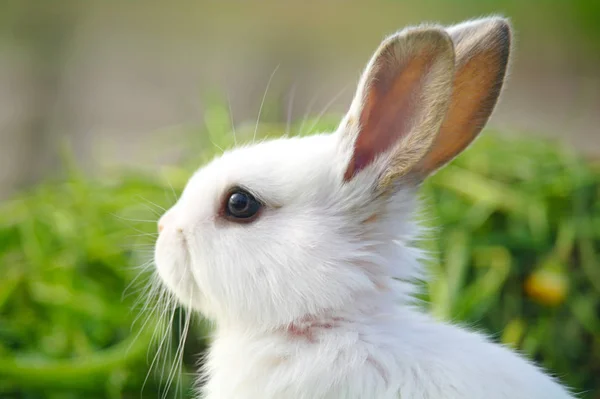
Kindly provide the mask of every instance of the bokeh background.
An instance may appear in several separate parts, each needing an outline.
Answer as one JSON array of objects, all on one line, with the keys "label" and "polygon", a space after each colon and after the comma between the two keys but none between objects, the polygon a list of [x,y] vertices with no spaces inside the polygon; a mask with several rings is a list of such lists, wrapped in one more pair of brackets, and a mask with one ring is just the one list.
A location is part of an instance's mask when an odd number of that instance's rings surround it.
[{"label": "bokeh background", "polygon": [[[239,141],[248,140],[257,125],[259,135],[308,134],[320,129],[331,129],[349,104],[360,71],[382,38],[404,26],[429,21],[449,24],[484,15],[501,14],[511,18],[516,32],[510,79],[483,138],[423,188],[430,222],[437,228],[436,235],[423,243],[437,255],[425,294],[436,317],[472,324],[541,363],[588,398],[600,398],[600,172],[598,165],[600,146],[600,1],[432,0],[417,2],[393,1],[63,1],[3,0],[0,4],[0,310],[0,398],[188,397],[195,355],[203,349],[209,325],[197,319],[186,329],[187,315],[154,289],[149,302],[138,300],[151,285],[151,249],[157,216],[175,200],[191,170],[232,143],[234,127]],[[189,336],[183,350],[177,351],[183,335]]]}]

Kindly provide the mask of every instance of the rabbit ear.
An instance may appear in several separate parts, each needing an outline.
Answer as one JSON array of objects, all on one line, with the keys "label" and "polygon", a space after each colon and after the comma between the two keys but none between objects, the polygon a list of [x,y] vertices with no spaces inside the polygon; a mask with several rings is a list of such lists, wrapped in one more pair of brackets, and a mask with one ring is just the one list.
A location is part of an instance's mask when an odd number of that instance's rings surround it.
[{"label": "rabbit ear", "polygon": [[378,160],[384,161],[378,184],[384,186],[412,169],[428,151],[442,123],[449,105],[455,61],[452,41],[445,29],[436,27],[416,27],[406,29],[386,39],[375,53],[362,76],[350,109],[340,127],[347,144],[352,145],[352,155],[344,173],[344,180],[349,181],[363,169]]},{"label": "rabbit ear", "polygon": [[438,135],[429,152],[418,167],[421,174],[427,176],[451,160],[465,149],[478,135],[493,111],[502,87],[507,68],[511,43],[511,31],[509,23],[506,19],[495,17],[466,22],[447,29],[454,43],[456,58],[456,70],[450,107]]}]

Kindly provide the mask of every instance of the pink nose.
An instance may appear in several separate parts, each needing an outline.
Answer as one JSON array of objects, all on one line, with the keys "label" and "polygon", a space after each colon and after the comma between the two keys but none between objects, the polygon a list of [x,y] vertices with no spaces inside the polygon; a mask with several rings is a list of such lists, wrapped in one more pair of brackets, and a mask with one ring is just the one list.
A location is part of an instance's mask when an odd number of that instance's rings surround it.
[{"label": "pink nose", "polygon": [[[173,212],[170,211],[166,213],[158,220],[158,233],[162,232],[165,228],[169,226],[169,224],[173,222]],[[181,226],[177,226],[177,227],[176,231],[181,232],[182,232]]]},{"label": "pink nose", "polygon": [[159,233],[163,231],[165,227],[165,226],[168,222],[169,216],[170,218],[170,213],[166,212],[158,221],[158,231]]}]

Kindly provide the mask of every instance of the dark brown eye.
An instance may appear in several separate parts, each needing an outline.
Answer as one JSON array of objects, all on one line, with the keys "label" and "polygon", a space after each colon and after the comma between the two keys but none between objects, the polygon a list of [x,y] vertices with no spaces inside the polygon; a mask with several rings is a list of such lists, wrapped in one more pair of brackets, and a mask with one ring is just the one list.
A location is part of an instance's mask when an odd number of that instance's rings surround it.
[{"label": "dark brown eye", "polygon": [[252,221],[256,217],[262,206],[262,205],[253,195],[242,189],[238,188],[231,192],[227,198],[225,206],[225,214],[230,220],[244,222]]}]

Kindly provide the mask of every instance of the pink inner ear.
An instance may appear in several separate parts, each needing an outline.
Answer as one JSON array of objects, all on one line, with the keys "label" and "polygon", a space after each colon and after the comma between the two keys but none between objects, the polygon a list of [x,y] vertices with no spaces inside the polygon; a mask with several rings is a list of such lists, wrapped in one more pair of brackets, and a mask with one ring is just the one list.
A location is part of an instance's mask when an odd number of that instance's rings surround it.
[{"label": "pink inner ear", "polygon": [[388,54],[383,65],[380,65],[373,78],[363,105],[359,120],[360,131],[355,143],[353,156],[344,175],[344,180],[349,181],[358,173],[373,162],[376,157],[386,152],[411,130],[418,108],[419,95],[423,86],[423,78],[426,74],[434,59],[434,55],[424,51],[400,65],[392,65],[399,62],[394,59],[394,54]]}]

